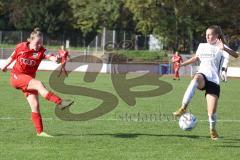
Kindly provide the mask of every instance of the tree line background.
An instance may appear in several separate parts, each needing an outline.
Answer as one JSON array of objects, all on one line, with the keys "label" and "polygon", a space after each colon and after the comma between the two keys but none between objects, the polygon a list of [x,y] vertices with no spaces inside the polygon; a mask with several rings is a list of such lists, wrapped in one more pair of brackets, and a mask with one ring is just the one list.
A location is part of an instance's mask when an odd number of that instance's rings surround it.
[{"label": "tree line background", "polygon": [[123,30],[137,34],[145,35],[150,34],[156,35],[164,44],[165,49],[176,49],[188,52],[195,50],[197,45],[205,40],[205,31],[208,26],[215,24],[221,26],[228,41],[234,50],[237,48],[240,40],[240,5],[239,0],[0,0],[0,30],[13,30],[30,31],[35,27],[40,27],[45,33],[54,38],[60,37],[63,35],[67,37],[76,36],[85,39],[88,44],[95,36],[99,32],[101,32],[103,27],[112,30]]}]

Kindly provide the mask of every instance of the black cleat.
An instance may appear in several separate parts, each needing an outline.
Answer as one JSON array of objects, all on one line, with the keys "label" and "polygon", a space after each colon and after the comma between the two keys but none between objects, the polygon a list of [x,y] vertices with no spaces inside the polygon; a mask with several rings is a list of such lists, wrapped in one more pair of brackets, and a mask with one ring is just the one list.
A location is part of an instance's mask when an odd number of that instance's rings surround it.
[{"label": "black cleat", "polygon": [[73,100],[62,100],[62,102],[60,104],[56,105],[58,108],[62,110],[66,108],[67,107],[71,106],[74,102]]}]

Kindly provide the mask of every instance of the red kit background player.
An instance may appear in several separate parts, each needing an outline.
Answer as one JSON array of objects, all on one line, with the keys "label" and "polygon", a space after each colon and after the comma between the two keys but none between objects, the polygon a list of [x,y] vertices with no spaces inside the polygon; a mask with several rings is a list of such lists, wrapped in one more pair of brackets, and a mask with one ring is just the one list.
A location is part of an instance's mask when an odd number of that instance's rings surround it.
[{"label": "red kit background player", "polygon": [[62,74],[62,70],[64,72],[67,77],[68,75],[68,74],[65,68],[67,60],[69,59],[70,60],[69,52],[67,51],[64,45],[62,45],[61,48],[62,49],[58,51],[58,57],[62,58],[61,59],[61,67],[60,72],[58,76],[58,77]]},{"label": "red kit background player", "polygon": [[172,79],[176,80],[174,79],[180,80],[179,72],[180,66],[180,65],[183,61],[182,57],[180,56],[178,51],[176,51],[172,58],[173,67],[174,71],[174,78]]}]

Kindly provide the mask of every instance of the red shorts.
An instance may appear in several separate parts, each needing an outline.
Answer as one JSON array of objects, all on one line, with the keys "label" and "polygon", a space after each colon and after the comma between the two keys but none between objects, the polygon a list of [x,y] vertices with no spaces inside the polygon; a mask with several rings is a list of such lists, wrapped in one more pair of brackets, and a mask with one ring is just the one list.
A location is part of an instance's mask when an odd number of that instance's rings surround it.
[{"label": "red shorts", "polygon": [[180,65],[178,64],[174,64],[173,68],[174,66],[174,70],[175,70],[178,69],[176,70],[180,69]]},{"label": "red shorts", "polygon": [[11,77],[10,80],[11,86],[17,89],[23,90],[22,91],[27,98],[30,94],[38,95],[38,91],[36,90],[29,90],[27,89],[29,82],[33,79],[35,78],[25,74],[19,74],[11,73]]}]

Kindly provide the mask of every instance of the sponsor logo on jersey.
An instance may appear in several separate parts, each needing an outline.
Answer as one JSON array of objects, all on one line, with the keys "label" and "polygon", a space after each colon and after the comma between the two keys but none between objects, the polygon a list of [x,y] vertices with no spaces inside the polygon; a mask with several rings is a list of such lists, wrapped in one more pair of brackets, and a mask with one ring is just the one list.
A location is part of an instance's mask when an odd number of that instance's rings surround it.
[{"label": "sponsor logo on jersey", "polygon": [[24,58],[20,58],[20,62],[23,64],[31,66],[35,66],[36,65],[36,61],[34,60]]},{"label": "sponsor logo on jersey", "polygon": [[214,54],[210,53],[211,54],[207,53],[205,54],[200,54],[200,58],[214,58],[216,56]]}]

